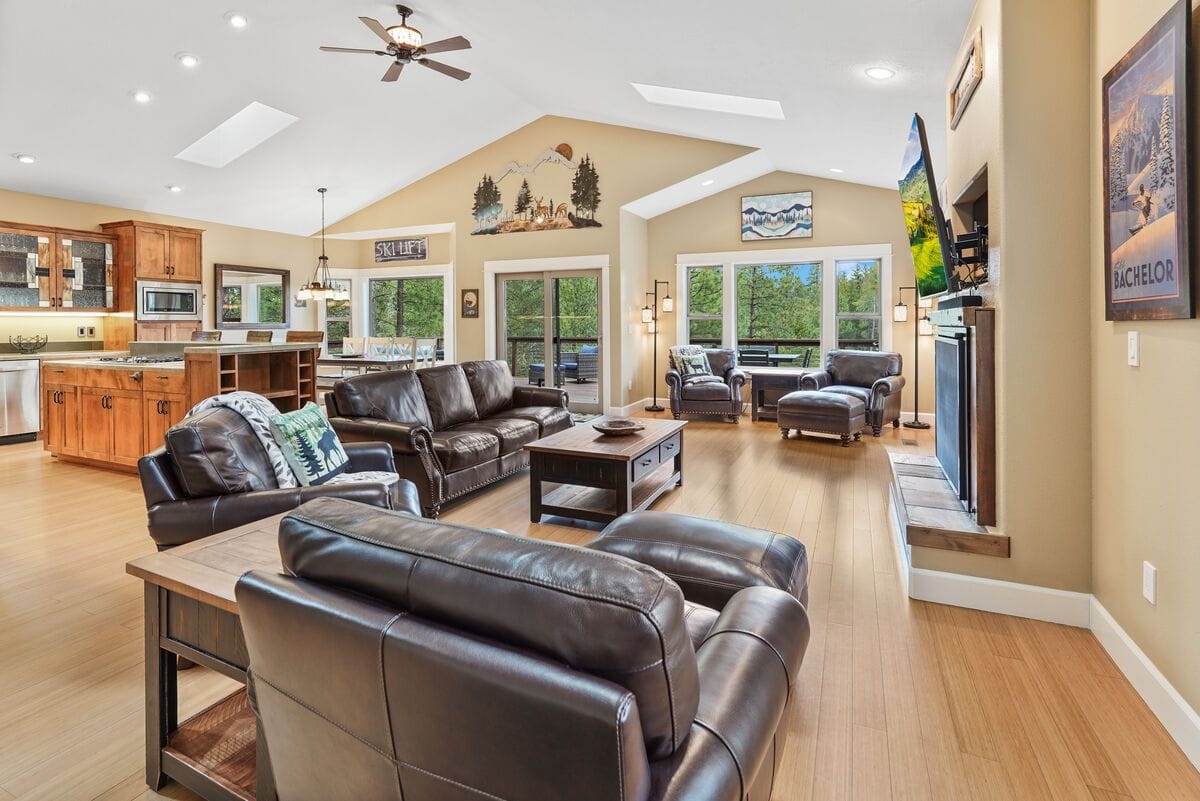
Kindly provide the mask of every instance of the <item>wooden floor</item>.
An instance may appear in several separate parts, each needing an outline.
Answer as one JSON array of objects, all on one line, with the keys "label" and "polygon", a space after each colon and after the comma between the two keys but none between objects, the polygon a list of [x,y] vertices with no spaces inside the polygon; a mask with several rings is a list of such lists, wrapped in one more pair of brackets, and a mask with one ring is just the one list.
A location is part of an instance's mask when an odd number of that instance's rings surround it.
[{"label": "wooden floor", "polygon": [[[1080,801],[1200,799],[1200,778],[1093,638],[1083,630],[907,600],[901,590],[886,511],[887,449],[929,451],[929,435],[891,431],[846,449],[828,440],[779,440],[777,428],[744,423],[692,422],[685,431],[685,486],[664,496],[655,507],[775,529],[799,537],[810,548],[813,637],[791,707],[777,801],[820,799],[982,799]],[[0,799],[193,799],[176,785],[157,795],[143,787],[141,588],[122,568],[126,560],[150,551],[139,484],[130,476],[56,463],[33,444],[0,449]],[[447,519],[502,528],[536,537],[582,543],[593,535],[587,529],[528,523],[527,479],[520,475],[446,512]],[[202,669],[182,673],[185,715],[228,692],[230,682]]]}]

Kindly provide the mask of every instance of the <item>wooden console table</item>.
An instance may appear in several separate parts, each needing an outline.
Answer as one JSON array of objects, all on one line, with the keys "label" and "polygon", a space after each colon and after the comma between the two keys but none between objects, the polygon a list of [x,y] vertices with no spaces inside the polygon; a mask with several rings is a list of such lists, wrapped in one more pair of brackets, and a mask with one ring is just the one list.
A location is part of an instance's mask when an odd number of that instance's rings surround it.
[{"label": "wooden console table", "polygon": [[243,688],[185,721],[178,721],[177,655],[245,684],[248,659],[234,589],[241,574],[252,569],[282,572],[276,537],[282,514],[128,562],[127,572],[145,582],[146,782],[155,791],[174,779],[209,801],[275,801],[276,795],[262,735]]},{"label": "wooden console table", "polygon": [[761,420],[777,421],[777,397],[768,398],[768,393],[779,396],[791,392],[799,390],[801,378],[808,372],[791,369],[773,369],[754,368],[750,371],[751,381],[751,418],[753,423]]}]

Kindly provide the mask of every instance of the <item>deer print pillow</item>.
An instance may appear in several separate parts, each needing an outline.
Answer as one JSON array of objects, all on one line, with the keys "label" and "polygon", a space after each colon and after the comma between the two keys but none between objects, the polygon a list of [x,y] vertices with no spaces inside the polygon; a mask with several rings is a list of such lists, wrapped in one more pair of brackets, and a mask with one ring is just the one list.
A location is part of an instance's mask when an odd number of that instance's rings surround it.
[{"label": "deer print pillow", "polygon": [[337,436],[324,415],[316,404],[310,402],[303,408],[297,411],[275,415],[270,418],[270,429],[300,485],[309,486],[323,484],[345,470],[348,465],[348,457]]}]

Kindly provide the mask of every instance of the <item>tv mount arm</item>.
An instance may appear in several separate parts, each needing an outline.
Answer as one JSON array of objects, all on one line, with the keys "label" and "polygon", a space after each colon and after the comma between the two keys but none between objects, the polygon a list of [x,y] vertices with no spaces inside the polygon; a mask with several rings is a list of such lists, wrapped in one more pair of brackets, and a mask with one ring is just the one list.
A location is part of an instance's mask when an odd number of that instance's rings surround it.
[{"label": "tv mount arm", "polygon": [[973,265],[986,264],[988,256],[988,225],[976,222],[972,232],[960,235],[954,239],[952,258],[955,267],[962,266],[968,267],[965,273],[972,292],[976,292],[978,288]]}]

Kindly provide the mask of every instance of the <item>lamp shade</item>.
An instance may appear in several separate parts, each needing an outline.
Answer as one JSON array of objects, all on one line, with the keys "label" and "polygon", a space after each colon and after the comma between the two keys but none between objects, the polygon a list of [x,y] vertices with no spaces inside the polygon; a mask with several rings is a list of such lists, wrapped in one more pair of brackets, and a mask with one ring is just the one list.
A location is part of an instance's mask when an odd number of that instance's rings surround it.
[{"label": "lamp shade", "polygon": [[656,331],[656,324],[652,319],[647,326],[647,333],[654,334]]},{"label": "lamp shade", "polygon": [[901,323],[906,322],[908,318],[908,307],[902,303],[898,303],[893,308],[893,321]]},{"label": "lamp shade", "polygon": [[661,310],[665,313],[672,313],[674,309],[674,303],[673,299],[670,295],[666,295],[661,302]]},{"label": "lamp shade", "polygon": [[641,319],[643,323],[651,323],[653,319],[653,311],[650,306],[644,306],[641,311]]},{"label": "lamp shade", "polygon": [[934,334],[934,326],[928,318],[921,318],[918,323],[918,331],[920,336],[930,336]]}]

